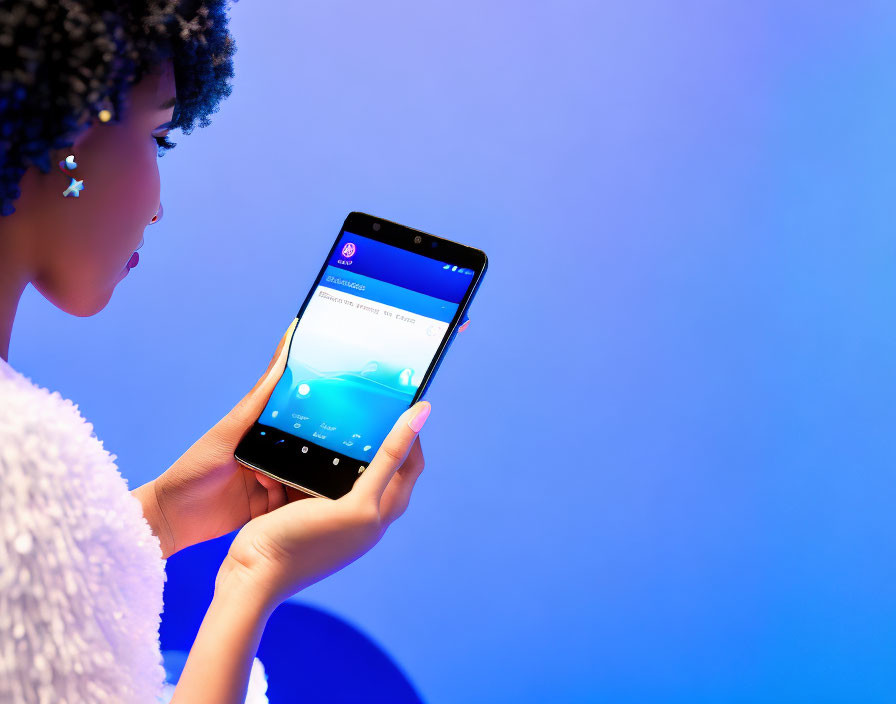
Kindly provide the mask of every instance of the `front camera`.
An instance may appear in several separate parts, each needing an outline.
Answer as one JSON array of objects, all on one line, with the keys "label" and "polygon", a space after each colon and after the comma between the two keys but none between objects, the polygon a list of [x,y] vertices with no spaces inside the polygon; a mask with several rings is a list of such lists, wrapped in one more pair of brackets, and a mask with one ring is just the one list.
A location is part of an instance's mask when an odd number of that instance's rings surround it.
[{"label": "front camera", "polygon": [[380,223],[373,223],[372,228],[375,231],[379,231],[381,227]]},{"label": "front camera", "polygon": [[413,241],[414,241],[415,244],[420,244],[422,241],[422,237],[418,235],[419,236],[415,236]]}]

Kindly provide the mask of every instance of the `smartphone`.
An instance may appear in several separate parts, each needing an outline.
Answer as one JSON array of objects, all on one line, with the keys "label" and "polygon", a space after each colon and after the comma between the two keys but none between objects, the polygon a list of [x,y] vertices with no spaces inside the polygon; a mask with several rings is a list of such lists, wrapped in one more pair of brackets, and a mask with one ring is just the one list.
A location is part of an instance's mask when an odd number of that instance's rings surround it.
[{"label": "smartphone", "polygon": [[336,499],[348,492],[370,462],[400,414],[423,397],[467,312],[487,268],[487,256],[481,250],[361,212],[349,213],[297,315],[299,319],[290,338],[286,367],[261,414],[233,453],[238,462],[312,495]]}]

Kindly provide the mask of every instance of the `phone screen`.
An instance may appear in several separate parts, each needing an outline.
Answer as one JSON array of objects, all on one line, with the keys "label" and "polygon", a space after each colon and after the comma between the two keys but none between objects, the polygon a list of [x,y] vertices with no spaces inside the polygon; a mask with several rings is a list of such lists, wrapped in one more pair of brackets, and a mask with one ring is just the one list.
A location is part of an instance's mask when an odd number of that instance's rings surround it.
[{"label": "phone screen", "polygon": [[373,457],[400,414],[410,406],[463,299],[475,279],[473,270],[403,249],[368,237],[343,231],[301,315],[291,341],[286,367],[258,421],[365,463]]}]

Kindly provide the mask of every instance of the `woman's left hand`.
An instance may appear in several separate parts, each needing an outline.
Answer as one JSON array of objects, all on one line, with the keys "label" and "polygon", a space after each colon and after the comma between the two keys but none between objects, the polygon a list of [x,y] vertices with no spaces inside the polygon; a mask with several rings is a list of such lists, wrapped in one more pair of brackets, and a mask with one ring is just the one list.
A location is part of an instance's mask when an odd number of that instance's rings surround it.
[{"label": "woman's left hand", "polygon": [[[284,334],[266,371],[245,397],[225,416],[200,438],[166,471],[151,483],[161,516],[157,528],[164,558],[193,544],[221,536],[240,528],[253,518],[273,510],[291,501],[306,498],[306,494],[240,464],[234,457],[236,446],[261,414],[285,368],[289,341],[297,321],[296,317]],[[468,324],[467,320],[458,330],[465,330]]]}]

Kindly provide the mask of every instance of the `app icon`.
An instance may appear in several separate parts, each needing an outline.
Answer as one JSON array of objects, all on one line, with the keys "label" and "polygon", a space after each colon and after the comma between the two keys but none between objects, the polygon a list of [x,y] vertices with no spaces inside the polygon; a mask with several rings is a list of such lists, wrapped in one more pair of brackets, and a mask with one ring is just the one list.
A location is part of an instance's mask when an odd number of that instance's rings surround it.
[{"label": "app icon", "polygon": [[350,242],[347,242],[342,249],[342,255],[347,258],[352,257],[356,251],[356,247],[354,243]]}]

